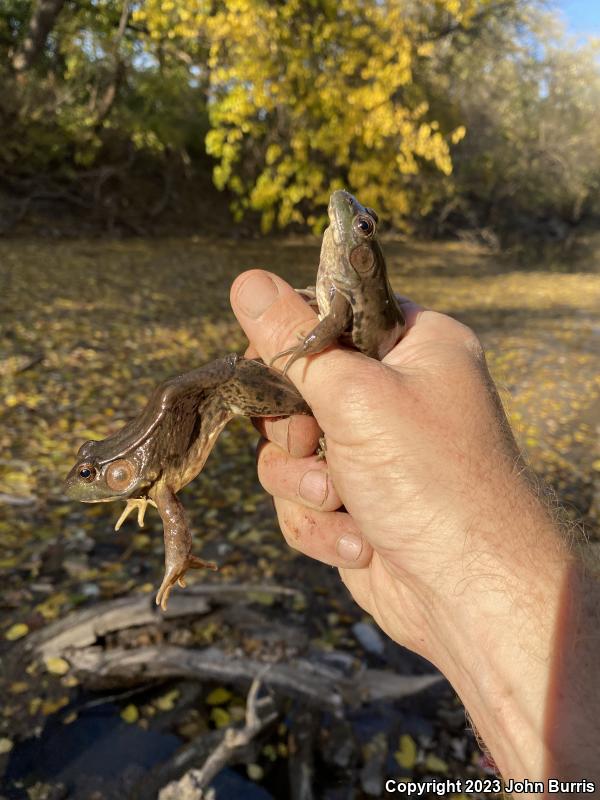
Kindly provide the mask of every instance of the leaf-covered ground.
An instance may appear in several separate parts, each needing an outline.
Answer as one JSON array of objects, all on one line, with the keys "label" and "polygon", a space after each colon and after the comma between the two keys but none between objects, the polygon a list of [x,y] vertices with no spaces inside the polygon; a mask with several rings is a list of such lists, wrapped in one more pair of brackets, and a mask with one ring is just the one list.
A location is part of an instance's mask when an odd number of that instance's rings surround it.
[{"label": "leaf-covered ground", "polygon": [[[2,577],[0,640],[6,652],[30,633],[79,606],[130,592],[155,592],[162,574],[163,547],[158,516],[150,509],[143,531],[130,519],[117,536],[112,529],[122,507],[116,504],[81,505],[66,500],[61,486],[80,444],[87,438],[102,438],[136,414],[157,382],[231,351],[242,351],[245,343],[228,305],[229,286],[237,273],[253,265],[273,269],[298,287],[313,282],[318,256],[317,240],[295,239],[238,242],[196,238],[186,239],[46,242],[0,241],[0,570]],[[389,240],[384,246],[394,289],[422,303],[453,315],[472,326],[481,337],[515,431],[542,481],[552,487],[573,523],[584,523],[592,539],[600,502],[600,278],[595,269],[600,242],[589,241],[569,253],[545,255],[525,264],[462,244],[410,244]],[[202,474],[181,494],[196,533],[196,552],[223,565],[217,576],[190,575],[190,582],[204,580],[291,584],[308,590],[307,623],[312,647],[346,649],[360,658],[366,655],[351,626],[363,618],[336,582],[335,573],[287,549],[277,531],[270,503],[255,480],[254,457],[255,432],[246,421],[234,421],[223,433]],[[42,730],[48,717],[58,714],[61,724],[75,718],[68,710],[77,681],[58,663],[44,669],[24,664],[20,678],[1,680],[0,764],[20,739]],[[416,748],[406,738],[399,742],[396,761],[411,774],[424,770],[460,774],[459,767],[433,744]],[[158,712],[123,703],[123,720],[137,725]],[[222,632],[207,625],[197,634],[208,643]],[[468,764],[477,750],[472,741],[463,759]],[[273,603],[268,594],[253,599],[260,604]]]}]

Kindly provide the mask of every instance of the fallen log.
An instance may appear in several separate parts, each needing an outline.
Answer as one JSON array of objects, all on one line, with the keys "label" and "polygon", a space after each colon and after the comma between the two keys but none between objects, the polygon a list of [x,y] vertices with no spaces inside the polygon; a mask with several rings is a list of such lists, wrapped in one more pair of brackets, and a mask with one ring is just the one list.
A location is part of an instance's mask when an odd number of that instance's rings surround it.
[{"label": "fallen log", "polygon": [[301,591],[276,585],[236,584],[200,584],[186,588],[186,593],[176,593],[171,596],[167,612],[161,611],[155,604],[153,595],[133,595],[104,602],[71,614],[30,636],[25,644],[28,650],[37,652],[42,658],[61,654],[69,648],[81,648],[89,646],[110,633],[151,624],[159,624],[164,620],[168,621],[187,616],[201,616],[209,612],[214,606],[227,604],[242,597],[265,594],[286,597],[302,596]]},{"label": "fallen log", "polygon": [[211,606],[207,599],[200,596],[182,595],[173,595],[167,612],[161,612],[154,602],[154,598],[148,595],[130,596],[99,604],[81,611],[73,613],[30,636],[25,644],[26,648],[44,658],[61,654],[72,648],[82,648],[92,645],[107,634],[153,623],[160,623],[163,619],[170,620],[185,616],[205,614],[211,610]]},{"label": "fallen log", "polygon": [[[107,651],[100,647],[91,647],[62,654],[71,664],[81,682],[88,688],[104,689],[157,680],[188,679],[248,684],[258,676],[265,667],[265,663],[251,658],[235,656],[216,647],[196,649],[166,645],[131,649],[117,648]],[[300,698],[309,705],[340,714],[346,706],[351,707],[376,700],[396,700],[419,693],[445,680],[439,673],[415,676],[394,675],[381,670],[363,669],[351,676],[338,668],[305,658],[296,658],[292,661],[273,663],[264,679],[265,685],[288,696]]]}]

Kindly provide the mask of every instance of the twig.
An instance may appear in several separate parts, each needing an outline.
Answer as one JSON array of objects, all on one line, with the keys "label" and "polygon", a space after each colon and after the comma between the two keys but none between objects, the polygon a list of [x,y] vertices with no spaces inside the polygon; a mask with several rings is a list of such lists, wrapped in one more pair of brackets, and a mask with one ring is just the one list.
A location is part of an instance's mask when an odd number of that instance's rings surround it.
[{"label": "twig", "polygon": [[206,789],[217,774],[227,765],[244,759],[246,750],[260,732],[278,717],[270,697],[258,699],[261,682],[269,667],[263,669],[253,680],[247,697],[245,725],[241,728],[232,726],[226,728],[219,743],[206,759],[201,768],[189,770],[182,778],[167,785],[159,793],[159,800],[207,800]]}]

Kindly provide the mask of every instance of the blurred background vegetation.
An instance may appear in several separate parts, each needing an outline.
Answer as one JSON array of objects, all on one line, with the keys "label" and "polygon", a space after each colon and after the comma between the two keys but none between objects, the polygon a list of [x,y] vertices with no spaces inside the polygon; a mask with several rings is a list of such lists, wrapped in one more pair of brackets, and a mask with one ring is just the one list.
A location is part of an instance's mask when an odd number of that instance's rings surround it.
[{"label": "blurred background vegetation", "polygon": [[600,68],[598,43],[580,44],[565,35],[556,15],[537,0],[286,0],[144,0],[4,0],[0,10],[0,218],[3,231],[11,231],[38,213],[64,211],[65,219],[125,232],[145,233],[160,227],[201,230],[232,228],[247,231],[294,227],[321,230],[328,196],[335,187],[348,187],[398,229],[429,236],[468,232],[495,247],[514,236],[541,234],[567,240],[575,226],[598,218],[600,170]]}]

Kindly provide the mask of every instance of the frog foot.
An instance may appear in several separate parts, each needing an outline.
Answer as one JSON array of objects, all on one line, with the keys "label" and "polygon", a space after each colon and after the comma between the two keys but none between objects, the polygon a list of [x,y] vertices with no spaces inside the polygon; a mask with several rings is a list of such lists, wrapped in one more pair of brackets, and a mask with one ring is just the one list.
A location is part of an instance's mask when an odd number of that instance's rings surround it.
[{"label": "frog foot", "polygon": [[148,498],[137,498],[133,499],[127,499],[125,508],[115,525],[114,531],[118,531],[131,512],[137,509],[137,519],[139,527],[143,527],[146,509],[148,504],[157,507],[155,502]]},{"label": "frog foot", "polygon": [[316,287],[312,286],[303,289],[295,289],[296,293],[303,297],[309,306],[318,313],[319,311],[318,303],[316,295]]},{"label": "frog foot", "polygon": [[276,354],[269,362],[269,366],[273,366],[276,361],[283,357],[290,356],[283,369],[283,375],[285,376],[293,363],[304,355],[306,337],[302,334],[298,332],[297,336],[300,341],[299,345],[287,349]]},{"label": "frog foot", "polygon": [[197,569],[206,568],[212,570],[217,570],[218,566],[215,562],[203,560],[193,555],[190,555],[180,563],[170,565],[167,569],[161,585],[156,596],[156,604],[160,606],[163,611],[167,610],[168,601],[172,588],[177,584],[184,589],[186,585],[184,575],[188,569]]},{"label": "frog foot", "polygon": [[327,449],[325,436],[319,437],[319,446],[316,453],[317,460],[321,460],[326,462],[326,453]]}]

